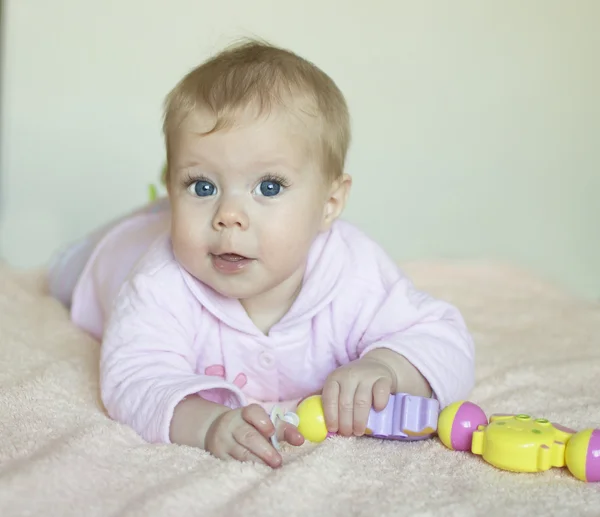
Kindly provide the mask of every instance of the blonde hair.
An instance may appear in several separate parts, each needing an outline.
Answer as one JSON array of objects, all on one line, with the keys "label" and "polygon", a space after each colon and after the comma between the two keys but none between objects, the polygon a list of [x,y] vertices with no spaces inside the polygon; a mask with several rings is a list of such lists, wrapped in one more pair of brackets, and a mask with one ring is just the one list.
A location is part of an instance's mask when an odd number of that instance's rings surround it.
[{"label": "blonde hair", "polygon": [[349,112],[344,96],[331,78],[312,63],[287,50],[254,40],[250,40],[235,45],[221,52],[188,73],[166,97],[163,128],[167,155],[167,166],[163,174],[163,181],[167,181],[171,138],[185,118],[198,107],[209,108],[216,117],[216,124],[208,134],[231,126],[241,111],[250,106],[256,107],[260,114],[267,114],[274,108],[283,108],[300,117],[308,117],[311,136],[318,144],[317,151],[327,177],[332,180],[342,175],[351,137]]}]

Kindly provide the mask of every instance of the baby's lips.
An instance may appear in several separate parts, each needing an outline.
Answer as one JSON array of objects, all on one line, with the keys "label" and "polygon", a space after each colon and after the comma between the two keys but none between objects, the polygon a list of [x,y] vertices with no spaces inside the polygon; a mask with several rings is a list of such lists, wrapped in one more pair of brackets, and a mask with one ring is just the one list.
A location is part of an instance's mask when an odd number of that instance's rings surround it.
[{"label": "baby's lips", "polygon": [[216,255],[219,257],[225,260],[231,261],[233,262],[238,261],[245,260],[248,258],[244,256],[239,254],[233,253],[223,253],[225,254]]}]

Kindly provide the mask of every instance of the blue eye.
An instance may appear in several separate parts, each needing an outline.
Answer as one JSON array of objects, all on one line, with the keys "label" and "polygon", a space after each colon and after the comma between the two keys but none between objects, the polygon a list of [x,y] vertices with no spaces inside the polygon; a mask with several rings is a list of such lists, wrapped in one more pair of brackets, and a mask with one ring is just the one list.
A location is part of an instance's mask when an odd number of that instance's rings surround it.
[{"label": "blue eye", "polygon": [[213,184],[208,181],[204,180],[198,180],[190,185],[190,190],[196,195],[200,197],[206,197],[214,195],[216,192],[216,188]]},{"label": "blue eye", "polygon": [[272,197],[277,195],[281,192],[282,186],[278,181],[270,180],[263,180],[259,185],[259,189],[261,194],[266,197]]}]

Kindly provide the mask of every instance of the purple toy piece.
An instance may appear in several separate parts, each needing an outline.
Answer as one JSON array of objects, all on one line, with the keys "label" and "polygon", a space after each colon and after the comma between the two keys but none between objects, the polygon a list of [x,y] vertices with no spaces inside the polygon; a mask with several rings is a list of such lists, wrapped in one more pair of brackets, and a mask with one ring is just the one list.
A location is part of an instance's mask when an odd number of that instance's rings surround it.
[{"label": "purple toy piece", "polygon": [[371,409],[367,425],[367,434],[372,437],[408,441],[413,441],[426,439],[430,437],[436,432],[439,413],[439,403],[436,399],[414,396],[403,393],[399,393],[390,396],[387,406],[380,412]]}]

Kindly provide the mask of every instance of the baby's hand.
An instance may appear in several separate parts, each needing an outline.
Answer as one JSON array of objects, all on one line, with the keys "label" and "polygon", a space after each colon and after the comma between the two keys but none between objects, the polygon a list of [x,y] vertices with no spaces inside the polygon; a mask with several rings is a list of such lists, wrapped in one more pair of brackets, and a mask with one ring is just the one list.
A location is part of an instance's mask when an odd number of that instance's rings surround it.
[{"label": "baby's hand", "polygon": [[[218,416],[209,428],[205,440],[205,449],[215,456],[222,459],[234,459],[245,462],[250,461],[261,462],[274,468],[279,467],[282,462],[282,457],[270,442],[270,437],[275,433],[275,429],[266,411],[256,403],[242,408],[227,411]],[[280,439],[294,445],[302,445],[304,439],[295,426],[286,422],[279,427]]]},{"label": "baby's hand", "polygon": [[396,383],[394,370],[381,361],[366,356],[337,369],[329,375],[323,387],[322,398],[325,420],[328,431],[346,436],[360,436],[364,434],[368,420],[370,410],[373,406],[377,411],[383,410],[387,405],[392,388]]}]

